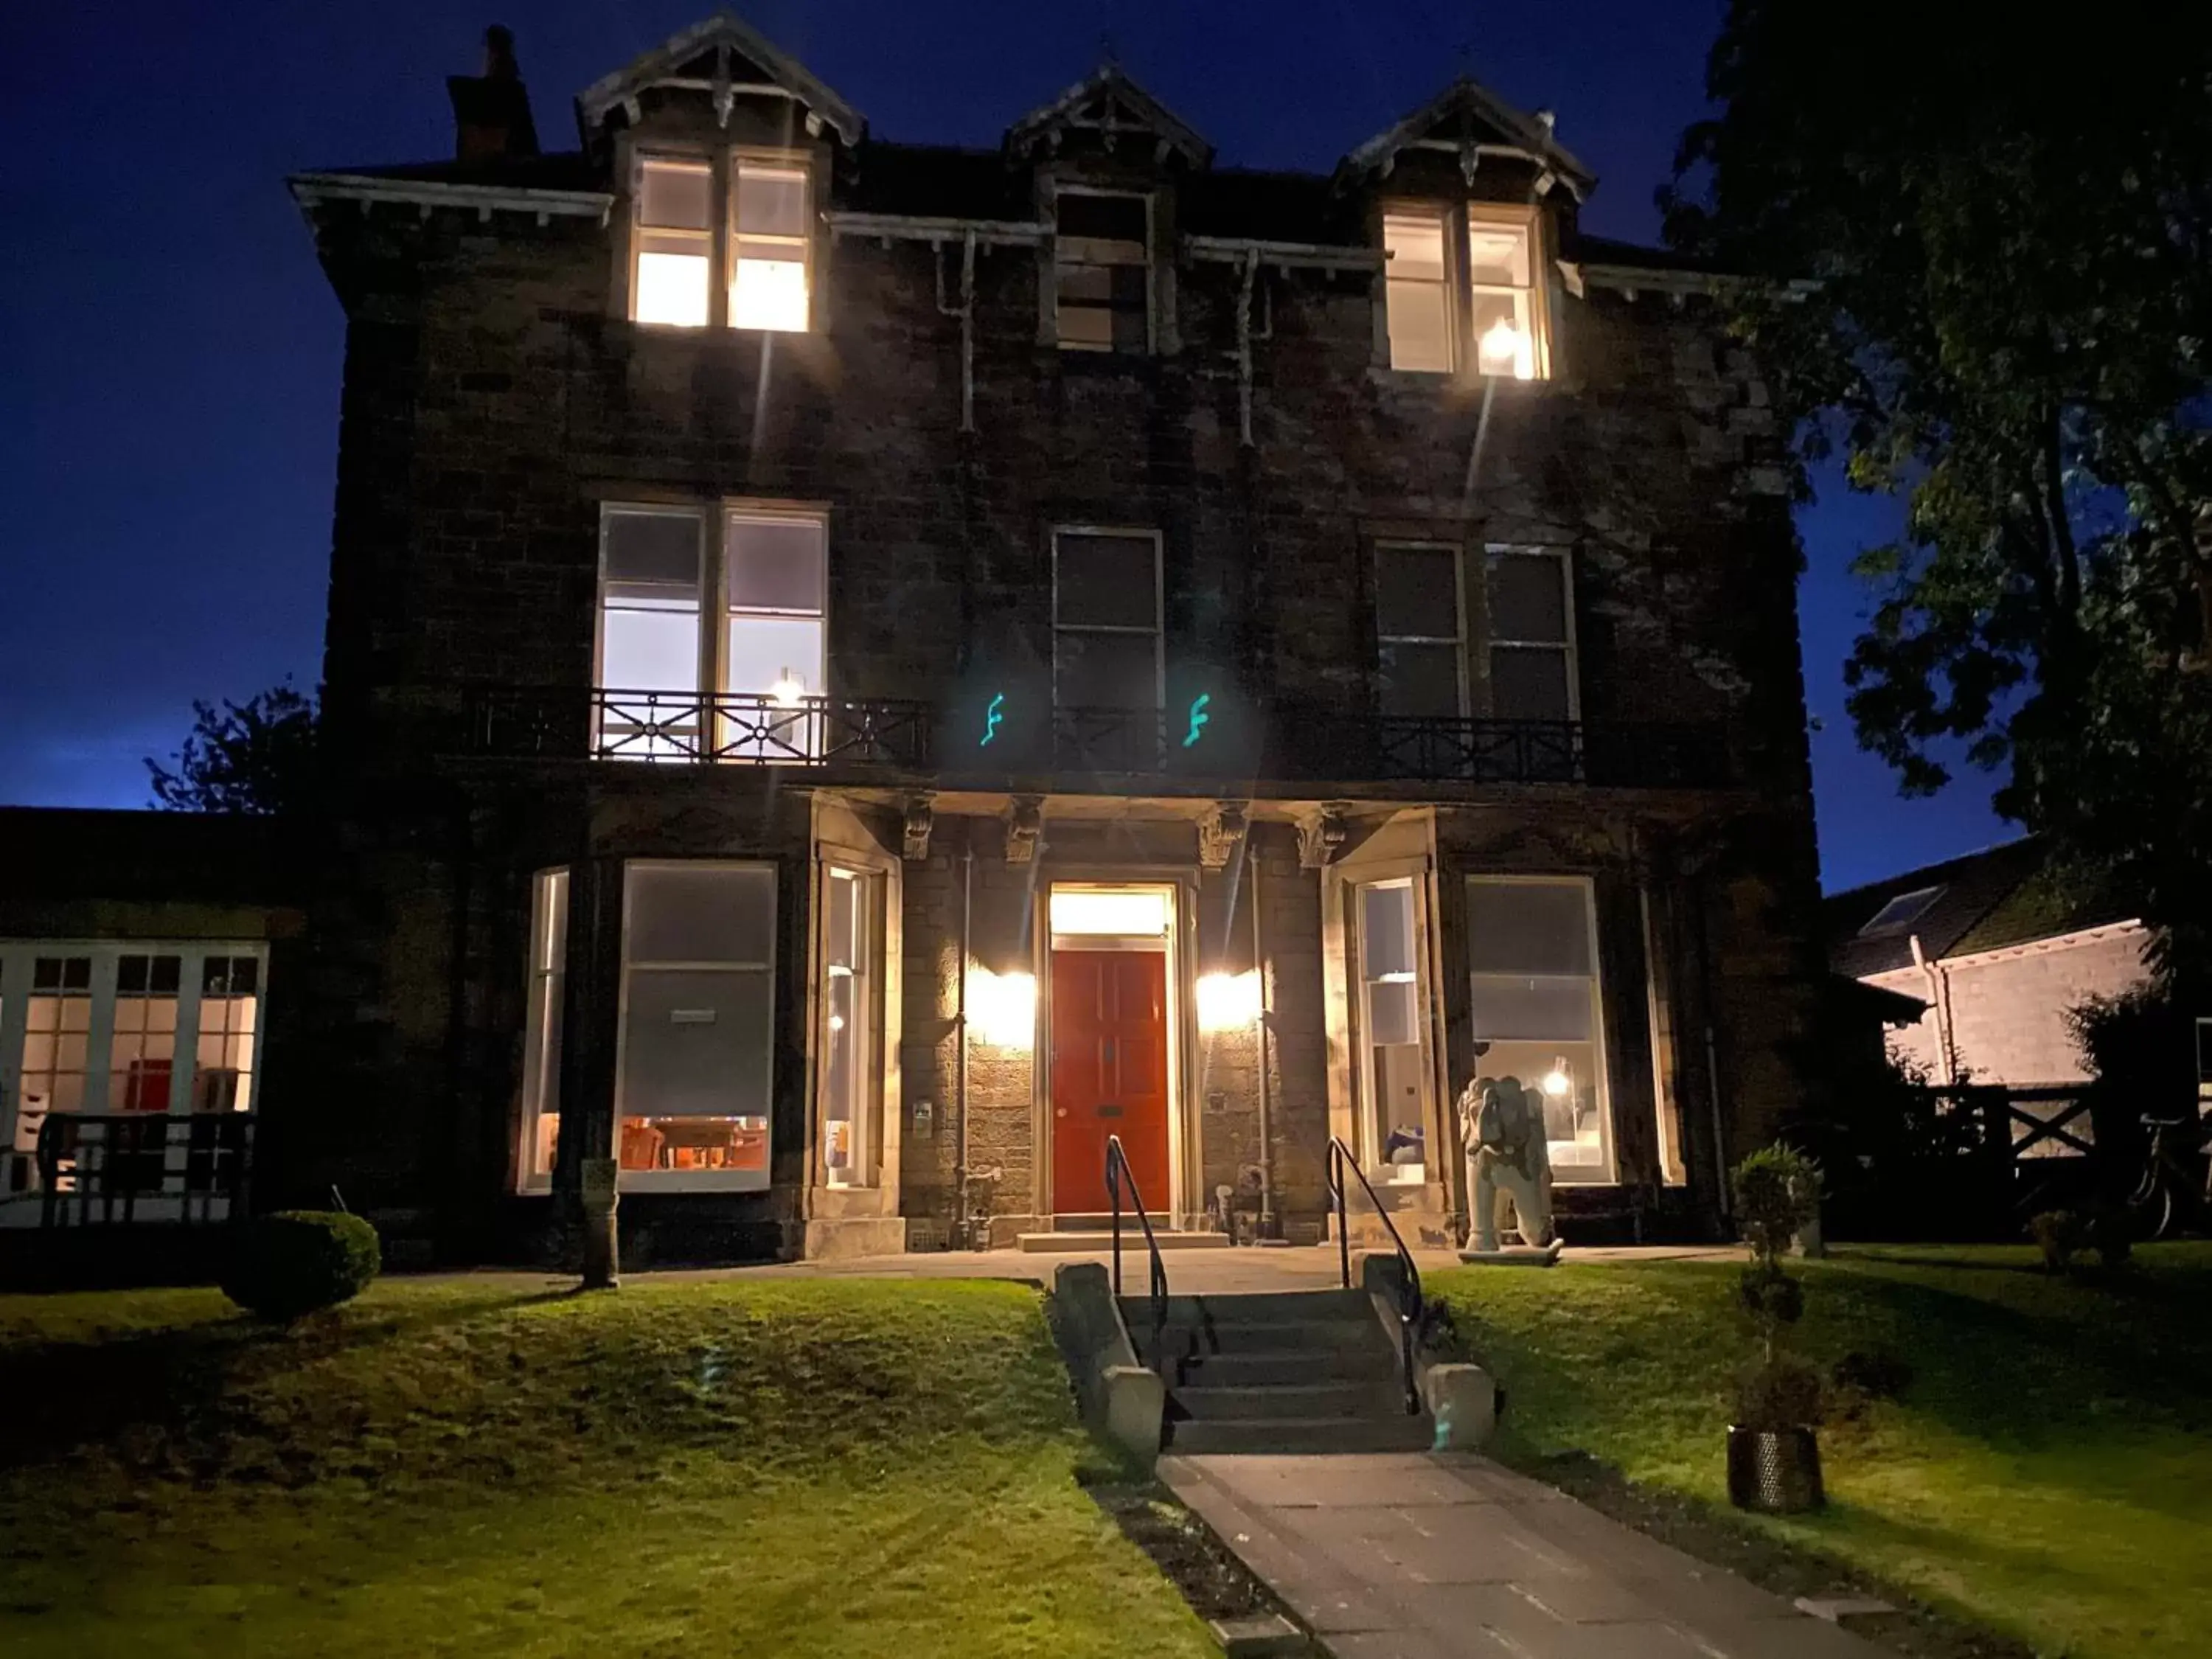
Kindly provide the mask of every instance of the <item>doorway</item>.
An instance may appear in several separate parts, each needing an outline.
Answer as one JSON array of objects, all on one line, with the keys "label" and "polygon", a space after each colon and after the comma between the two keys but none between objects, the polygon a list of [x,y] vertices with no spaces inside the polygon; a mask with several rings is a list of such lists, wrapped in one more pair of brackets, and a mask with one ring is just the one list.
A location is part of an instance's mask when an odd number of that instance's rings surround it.
[{"label": "doorway", "polygon": [[1119,1136],[1146,1208],[1158,1223],[1173,1215],[1170,942],[1173,907],[1171,890],[1163,887],[1070,887],[1055,884],[1049,896],[1051,937],[1049,1089],[1053,1211],[1061,1216],[1097,1216],[1111,1209],[1104,1171],[1109,1138]]}]

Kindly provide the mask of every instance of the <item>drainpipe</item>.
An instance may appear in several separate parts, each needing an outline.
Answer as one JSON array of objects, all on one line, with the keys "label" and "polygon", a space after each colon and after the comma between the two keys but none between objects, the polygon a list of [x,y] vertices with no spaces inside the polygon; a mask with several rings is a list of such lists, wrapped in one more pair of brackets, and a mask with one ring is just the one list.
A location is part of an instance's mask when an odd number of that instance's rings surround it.
[{"label": "drainpipe", "polygon": [[1248,250],[1243,264],[1237,313],[1237,356],[1238,373],[1240,444],[1248,449],[1254,445],[1252,424],[1254,389],[1253,383],[1252,314],[1259,256],[1257,248]]},{"label": "drainpipe", "polygon": [[1705,885],[1700,879],[1693,891],[1694,935],[1704,1025],[1704,1047],[1707,1069],[1708,1102],[1716,1161],[1715,1178],[1721,1215],[1725,1220],[1734,1215],[1718,1062],[1717,1030],[1713,1019],[1714,1000]]},{"label": "drainpipe", "polygon": [[1252,910],[1251,932],[1255,972],[1261,997],[1255,1032],[1258,1076],[1259,1162],[1261,1175],[1261,1206],[1259,1236],[1263,1240],[1274,1236],[1275,1224],[1272,1173],[1271,1109],[1269,1037],[1273,1018],[1267,994],[1267,977],[1263,946],[1261,915],[1261,866],[1252,848],[1252,838],[1257,825],[1247,824],[1244,852],[1250,866],[1249,896]]},{"label": "drainpipe", "polygon": [[964,433],[974,431],[974,302],[975,268],[977,243],[975,229],[971,226],[963,233],[959,303],[957,307],[947,304],[943,260],[933,249],[933,262],[935,268],[938,308],[941,314],[957,318],[961,325],[962,404],[960,430]]},{"label": "drainpipe", "polygon": [[1929,993],[1929,1006],[1935,1019],[1936,1044],[1944,1085],[1954,1085],[1958,1080],[1948,997],[1948,976],[1940,962],[1930,961],[1924,953],[1920,935],[1916,933],[1910,936],[1909,943],[1913,962],[1926,979]]},{"label": "drainpipe", "polygon": [[956,1005],[955,1023],[957,1036],[955,1107],[956,1180],[954,1233],[957,1248],[967,1249],[970,1246],[968,1183],[968,1105],[969,1031],[966,984],[969,963],[972,892],[972,824],[963,823],[963,838],[961,909],[956,978]]}]

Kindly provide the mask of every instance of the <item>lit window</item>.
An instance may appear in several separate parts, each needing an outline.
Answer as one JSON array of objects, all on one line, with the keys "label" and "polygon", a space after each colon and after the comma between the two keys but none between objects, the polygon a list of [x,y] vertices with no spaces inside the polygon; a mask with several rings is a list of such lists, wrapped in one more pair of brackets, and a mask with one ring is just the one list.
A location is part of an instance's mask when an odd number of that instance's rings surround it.
[{"label": "lit window", "polygon": [[1360,1060],[1366,1156],[1374,1179],[1400,1184],[1419,1184],[1425,1179],[1427,1103],[1423,1007],[1428,988],[1420,963],[1416,917],[1419,897],[1413,878],[1401,878],[1364,884],[1355,889],[1361,1031]]},{"label": "lit window", "polygon": [[[723,732],[717,749],[755,758],[791,758],[811,752],[805,702],[824,691],[825,523],[820,516],[737,508],[726,514],[723,550],[726,611],[720,685],[738,702],[732,708],[732,729]],[[763,699],[767,708],[741,700]]]},{"label": "lit window", "polygon": [[883,880],[865,872],[833,867],[824,871],[821,1054],[822,1161],[823,1179],[831,1188],[873,1185],[878,1139],[880,1070],[877,1039],[879,1018],[873,961],[874,940],[881,927]]},{"label": "lit window", "polygon": [[1401,370],[1444,373],[1453,368],[1450,291],[1444,257],[1445,235],[1443,217],[1435,214],[1389,213],[1383,219],[1388,320],[1391,368]]},{"label": "lit window", "polygon": [[192,1110],[199,1112],[243,1111],[253,1105],[253,1063],[258,1030],[259,961],[252,956],[209,956],[203,960],[197,1020],[197,1062],[192,1091]]},{"label": "lit window", "polygon": [[[702,328],[722,322],[734,328],[802,332],[811,326],[811,179],[805,167],[734,156],[728,164],[730,208],[726,215],[717,210],[715,164],[707,160],[641,159],[635,188],[631,316],[635,322]],[[717,238],[725,234],[727,285],[717,313],[714,275]]]},{"label": "lit window", "polygon": [[1057,197],[1055,228],[1056,338],[1063,349],[1142,354],[1151,349],[1150,202],[1143,196],[1066,191]]},{"label": "lit window", "polygon": [[1162,706],[1160,542],[1153,531],[1066,530],[1054,532],[1054,664],[1055,706],[1063,708],[1157,708]]},{"label": "lit window", "polygon": [[809,326],[810,176],[804,168],[770,166],[742,160],[735,163],[734,246],[728,315],[733,327],[783,331],[805,331]]},{"label": "lit window", "polygon": [[1048,908],[1050,927],[1054,937],[1097,936],[1160,939],[1169,932],[1170,896],[1164,888],[1084,889],[1055,885],[1050,893]]},{"label": "lit window", "polygon": [[1475,1062],[1478,1078],[1515,1080],[1540,1103],[1554,1178],[1562,1182],[1610,1181],[1613,1158],[1591,887],[1583,878],[1476,878],[1468,880],[1468,932],[1472,1034],[1480,1050]]},{"label": "lit window", "polygon": [[119,958],[112,1030],[108,1099],[112,1109],[130,1112],[167,1112],[171,1103],[182,963],[180,956],[128,954]]},{"label": "lit window", "polygon": [[1484,375],[1529,380],[1540,374],[1535,295],[1532,276],[1532,220],[1526,216],[1498,220],[1471,207],[1468,232],[1469,319],[1477,371]]},{"label": "lit window", "polygon": [[601,708],[597,741],[599,752],[627,758],[662,758],[696,756],[701,736],[702,514],[696,509],[610,507],[603,510],[598,684],[608,692]]},{"label": "lit window", "polygon": [[[1547,378],[1550,371],[1538,222],[1534,210],[1472,202],[1460,210],[1402,204],[1386,210],[1382,220],[1389,361],[1393,369],[1441,374],[1466,364],[1483,376],[1525,380]],[[1462,262],[1448,257],[1462,210],[1466,223]]]},{"label": "lit window", "polygon": [[1565,722],[1578,718],[1578,694],[1570,557],[1563,550],[1491,548],[1488,559],[1489,671],[1492,714],[1500,720]]},{"label": "lit window", "polygon": [[639,322],[694,327],[708,324],[714,226],[712,170],[707,164],[648,160],[641,162],[635,198],[636,232],[632,315]]},{"label": "lit window", "polygon": [[1455,546],[1386,544],[1376,547],[1376,611],[1381,712],[1389,716],[1458,717],[1466,714],[1466,690],[1460,583],[1461,554]]},{"label": "lit window", "polygon": [[775,870],[771,865],[633,861],[625,871],[621,1030],[617,1066],[617,1157],[625,1186],[765,1188],[769,1182],[773,1061]]},{"label": "lit window", "polygon": [[550,1186],[557,1146],[569,872],[561,868],[538,872],[533,878],[526,989],[526,1033],[521,1089],[523,1149],[521,1178],[526,1188]]}]

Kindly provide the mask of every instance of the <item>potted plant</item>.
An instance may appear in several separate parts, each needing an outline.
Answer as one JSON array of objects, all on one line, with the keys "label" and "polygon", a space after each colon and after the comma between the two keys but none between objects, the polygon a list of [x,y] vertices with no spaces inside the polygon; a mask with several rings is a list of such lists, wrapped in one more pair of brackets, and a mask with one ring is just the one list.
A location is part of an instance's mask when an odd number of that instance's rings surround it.
[{"label": "potted plant", "polygon": [[1811,1159],[1787,1146],[1777,1146],[1748,1155],[1733,1173],[1737,1219],[1753,1257],[1740,1280],[1742,1301],[1759,1334],[1759,1352],[1740,1378],[1735,1419],[1728,1431],[1728,1484],[1730,1500],[1739,1508],[1785,1515],[1819,1508],[1825,1502],[1815,1431],[1821,1413],[1823,1387],[1817,1370],[1784,1347],[1784,1335],[1803,1313],[1803,1286],[1784,1268],[1783,1260],[1793,1240],[1819,1213],[1820,1172]]}]

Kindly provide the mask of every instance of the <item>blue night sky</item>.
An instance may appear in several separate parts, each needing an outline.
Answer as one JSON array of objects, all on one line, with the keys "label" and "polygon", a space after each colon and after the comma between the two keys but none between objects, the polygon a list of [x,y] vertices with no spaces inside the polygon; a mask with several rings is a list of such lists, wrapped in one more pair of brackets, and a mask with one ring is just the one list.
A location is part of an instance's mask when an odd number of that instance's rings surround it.
[{"label": "blue night sky", "polygon": [[[305,687],[319,675],[343,323],[283,181],[294,170],[446,156],[452,139],[443,76],[477,71],[483,23],[510,23],[547,147],[572,146],[574,92],[708,11],[708,0],[544,3],[467,10],[407,0],[343,8],[236,0],[228,5],[11,7],[0,27],[0,60],[19,65],[10,115],[18,156],[0,178],[0,362],[7,365],[0,491],[13,509],[0,550],[9,597],[0,617],[0,802],[137,806],[148,799],[141,756],[169,751],[188,727],[193,697],[244,696],[288,674]],[[1093,67],[1107,39],[1127,70],[1210,138],[1224,164],[1323,168],[1465,69],[1520,106],[1557,109],[1559,135],[1602,179],[1584,223],[1598,234],[1656,240],[1652,191],[1667,177],[1676,134],[1702,111],[1702,58],[1717,22],[1718,0],[1554,0],[1547,6],[1462,7],[1427,0],[1208,0],[1205,6],[1086,0],[756,0],[738,9],[860,107],[881,137],[980,145]],[[1838,671],[1866,603],[1843,568],[1855,550],[1885,537],[1896,505],[1849,497],[1832,482],[1802,520],[1809,565],[1802,593],[1824,869],[1832,890],[2007,837],[1977,774],[1929,801],[1899,801],[1887,769],[1854,747]]]}]

